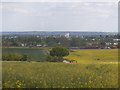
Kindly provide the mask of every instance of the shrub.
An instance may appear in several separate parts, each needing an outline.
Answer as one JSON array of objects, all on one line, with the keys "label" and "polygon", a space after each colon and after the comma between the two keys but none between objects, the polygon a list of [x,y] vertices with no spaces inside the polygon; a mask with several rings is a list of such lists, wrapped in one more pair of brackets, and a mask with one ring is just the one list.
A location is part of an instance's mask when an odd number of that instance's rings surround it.
[{"label": "shrub", "polygon": [[2,60],[5,61],[26,61],[31,59],[31,57],[27,55],[23,54],[24,55],[17,53],[7,53],[2,55]]}]

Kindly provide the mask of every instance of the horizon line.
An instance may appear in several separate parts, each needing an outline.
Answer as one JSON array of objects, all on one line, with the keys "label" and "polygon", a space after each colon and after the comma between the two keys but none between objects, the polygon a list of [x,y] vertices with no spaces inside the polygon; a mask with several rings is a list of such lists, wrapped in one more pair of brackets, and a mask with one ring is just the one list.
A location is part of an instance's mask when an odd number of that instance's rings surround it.
[{"label": "horizon line", "polygon": [[12,31],[0,31],[1,32],[111,32],[118,33],[120,31],[80,31],[76,30],[74,31],[70,30],[72,31],[60,30],[43,30],[37,31],[31,30],[19,31],[14,31],[10,30]]}]

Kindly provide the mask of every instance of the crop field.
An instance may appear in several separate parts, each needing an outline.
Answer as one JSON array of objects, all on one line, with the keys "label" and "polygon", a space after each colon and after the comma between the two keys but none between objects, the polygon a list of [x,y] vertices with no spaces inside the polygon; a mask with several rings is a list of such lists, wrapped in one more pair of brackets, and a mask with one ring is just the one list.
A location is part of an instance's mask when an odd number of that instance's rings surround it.
[{"label": "crop field", "polygon": [[65,58],[73,60],[76,60],[77,62],[83,64],[81,63],[86,64],[96,64],[99,63],[97,64],[103,63],[101,64],[105,63],[109,63],[107,64],[112,63],[118,63],[118,49],[78,49],[80,50],[76,49],[76,50],[71,49],[70,51],[70,55],[66,57]]},{"label": "crop field", "polygon": [[91,50],[93,49],[87,50],[70,50],[70,55],[67,57],[64,58],[73,59],[75,60],[79,63],[69,63],[45,62],[34,62],[7,61],[3,61],[2,66],[3,64],[2,73],[2,79],[3,88],[47,88],[117,88],[118,86],[118,50],[116,49],[101,49]]},{"label": "crop field", "polygon": [[31,56],[32,60],[39,61],[37,60],[42,61],[43,61],[45,57],[43,49],[39,48],[18,48],[12,47],[14,48],[2,48],[3,53],[9,53],[14,52],[22,54],[25,54]]}]

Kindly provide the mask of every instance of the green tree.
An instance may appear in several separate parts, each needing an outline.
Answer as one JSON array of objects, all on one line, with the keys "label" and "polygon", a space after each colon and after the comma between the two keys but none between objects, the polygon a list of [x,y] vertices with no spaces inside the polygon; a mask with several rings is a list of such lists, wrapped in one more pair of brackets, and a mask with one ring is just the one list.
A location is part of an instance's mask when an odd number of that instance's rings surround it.
[{"label": "green tree", "polygon": [[59,38],[58,37],[58,41],[59,45],[66,47],[69,47],[70,45],[70,39],[67,38],[63,36]]},{"label": "green tree", "polygon": [[8,60],[7,54],[2,54],[2,60],[4,61]]},{"label": "green tree", "polygon": [[48,55],[46,59],[46,61],[53,62],[55,62],[55,58],[50,55]]},{"label": "green tree", "polygon": [[10,54],[6,54],[3,59],[5,60],[6,59],[8,61],[20,61],[22,56],[21,54],[17,53],[8,53]]},{"label": "green tree", "polygon": [[85,46],[85,41],[86,43],[85,39],[79,38],[72,38],[71,41],[70,45],[73,47],[76,47]]},{"label": "green tree", "polygon": [[30,59],[31,58],[27,55],[23,54],[21,60],[22,61],[26,61]]},{"label": "green tree", "polygon": [[66,56],[70,55],[69,54],[69,50],[67,48],[60,46],[56,46],[55,48],[54,46],[50,52],[50,54],[53,58],[54,57],[55,60],[60,62],[63,61],[63,57]]},{"label": "green tree", "polygon": [[100,44],[100,46],[101,48],[105,48],[106,44],[106,43],[102,41]]}]

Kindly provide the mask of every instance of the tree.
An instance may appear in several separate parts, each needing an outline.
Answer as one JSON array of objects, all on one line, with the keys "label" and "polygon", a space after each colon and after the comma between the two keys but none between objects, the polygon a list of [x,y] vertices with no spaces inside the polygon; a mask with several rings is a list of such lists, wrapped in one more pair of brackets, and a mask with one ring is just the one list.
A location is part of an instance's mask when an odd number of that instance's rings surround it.
[{"label": "tree", "polygon": [[79,38],[72,38],[71,41],[70,45],[72,46],[70,47],[76,47],[85,46],[85,41],[86,43],[85,39]]},{"label": "tree", "polygon": [[55,58],[50,55],[49,54],[46,58],[46,61],[53,62],[57,61],[55,59]]},{"label": "tree", "polygon": [[105,49],[106,43],[102,41],[100,44],[100,46],[103,50],[104,47]]},{"label": "tree", "polygon": [[66,47],[69,47],[70,45],[70,39],[67,38],[63,36],[61,37],[59,37],[58,40],[59,45]]},{"label": "tree", "polygon": [[54,46],[50,52],[50,55],[55,58],[56,61],[61,61],[59,62],[63,61],[63,57],[66,56],[70,55],[69,54],[69,50],[67,48],[60,46],[56,46],[55,48]]},{"label": "tree", "polygon": [[27,55],[23,54],[21,60],[22,61],[27,61],[31,58]]},{"label": "tree", "polygon": [[8,60],[8,58],[6,54],[2,54],[2,60],[4,61]]}]

